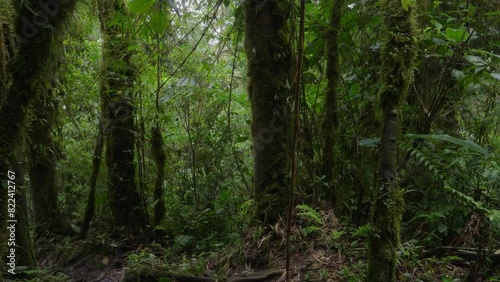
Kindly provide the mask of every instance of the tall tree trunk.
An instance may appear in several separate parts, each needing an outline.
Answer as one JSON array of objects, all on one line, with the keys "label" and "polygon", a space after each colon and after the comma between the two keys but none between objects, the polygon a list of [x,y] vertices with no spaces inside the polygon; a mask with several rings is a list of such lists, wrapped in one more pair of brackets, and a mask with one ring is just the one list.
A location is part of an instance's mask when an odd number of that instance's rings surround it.
[{"label": "tall tree trunk", "polygon": [[55,34],[49,58],[50,61],[43,66],[36,80],[30,84],[31,92],[35,93],[36,97],[33,102],[33,108],[36,109],[33,113],[27,146],[28,161],[33,217],[33,222],[36,224],[35,233],[38,236],[50,233],[60,233],[64,232],[64,224],[58,206],[58,192],[56,182],[56,165],[58,152],[59,150],[53,138],[53,126],[57,119],[58,105],[55,99],[55,88],[57,84],[56,76],[58,72],[63,53],[62,44],[65,26],[62,26],[59,33]]},{"label": "tall tree trunk", "polygon": [[133,101],[134,84],[137,77],[137,69],[132,60],[133,52],[128,49],[132,42],[127,22],[116,23],[119,17],[126,18],[128,13],[124,0],[99,0],[98,2],[103,40],[102,74],[101,85],[101,97],[105,111],[103,116],[106,118],[108,125],[106,141],[106,156],[108,172],[108,187],[113,223],[113,227],[125,227],[131,232],[136,233],[141,232],[147,224],[146,214],[141,204],[142,200],[137,188],[134,160],[135,142],[134,106]]},{"label": "tall tree trunk", "polygon": [[8,63],[14,54],[14,35],[12,34],[13,26],[13,8],[8,1],[2,1],[0,4],[0,108],[6,97],[9,84],[9,78]]},{"label": "tall tree trunk", "polygon": [[[30,104],[36,97],[36,93],[32,92],[31,83],[37,79],[44,68],[50,61],[50,52],[54,35],[62,31],[61,26],[71,14],[77,0],[66,0],[44,5],[31,5],[25,1],[13,1],[14,11],[13,15],[14,23],[14,33],[18,35],[18,50],[9,62],[9,77],[10,81],[0,112],[0,194],[4,196],[7,192],[7,171],[15,165],[7,161],[13,159],[23,143],[23,137]],[[0,233],[5,234],[7,228],[1,228]],[[4,258],[4,253],[0,253],[1,257]],[[4,226],[3,219],[0,225]],[[10,43],[10,48],[14,47]]]},{"label": "tall tree trunk", "polygon": [[290,114],[287,108],[287,98],[291,96],[292,74],[291,76],[292,60],[289,25],[288,21],[290,16],[290,1],[282,0],[271,0],[265,1],[249,0],[245,2],[246,28],[245,46],[248,63],[248,90],[252,113],[252,133],[254,164],[254,196],[257,212],[257,218],[264,224],[274,224],[287,205],[287,200],[290,147],[289,125],[290,119]]},{"label": "tall tree trunk", "polygon": [[401,0],[383,0],[385,39],[382,55],[382,62],[380,100],[383,116],[383,132],[379,152],[379,175],[378,186],[375,190],[371,208],[370,221],[373,228],[373,232],[370,237],[367,281],[382,281],[387,282],[396,281],[396,262],[397,258],[396,251],[400,243],[400,226],[404,203],[397,179],[397,169],[396,165],[397,151],[397,140],[401,132],[401,107],[413,77],[413,68],[416,51],[416,45],[414,34],[414,25],[411,6],[408,10],[403,9]]},{"label": "tall tree trunk", "polygon": [[151,146],[153,157],[156,167],[156,171],[155,184],[153,194],[154,205],[153,228],[160,224],[163,219],[165,215],[165,203],[163,197],[163,183],[165,175],[165,171],[166,155],[163,146],[163,139],[160,128],[158,122],[155,127],[152,129]]},{"label": "tall tree trunk", "polygon": [[336,130],[338,126],[338,90],[341,78],[339,58],[339,38],[341,26],[341,20],[344,3],[344,0],[334,0],[330,13],[330,24],[327,35],[327,72],[328,86],[326,94],[325,111],[326,115],[323,126],[324,142],[323,146],[322,173],[325,177],[325,181],[329,184],[326,194],[327,199],[335,206],[337,199],[337,193],[334,179],[335,163],[335,158]]},{"label": "tall tree trunk", "polygon": [[99,171],[101,163],[101,158],[104,145],[104,122],[102,117],[99,121],[96,142],[94,149],[92,165],[92,175],[91,173],[89,192],[81,230],[80,235],[82,239],[86,238],[87,233],[89,229],[90,222],[94,216],[95,212],[95,197],[97,181]]},{"label": "tall tree trunk", "polygon": [[15,213],[17,222],[16,225],[16,248],[17,266],[26,266],[30,269],[34,269],[37,265],[33,249],[32,241],[29,229],[28,210],[26,196],[26,188],[24,188],[25,182],[23,172],[19,163],[15,162],[13,165],[16,178],[15,182],[16,190],[16,211]]},{"label": "tall tree trunk", "polygon": [[[3,18],[0,18],[0,105],[1,105],[5,97],[6,92],[7,90],[8,76],[7,67],[7,63],[9,59],[9,53],[7,47],[5,43],[6,42],[6,38],[5,33],[8,31],[4,31],[4,22]],[[4,13],[4,11],[3,11],[0,6],[0,13]]]},{"label": "tall tree trunk", "polygon": [[30,137],[27,145],[28,160],[33,217],[33,221],[36,226],[35,230],[37,237],[48,233],[59,233],[63,232],[63,227],[61,215],[58,208],[58,196],[57,187],[55,182],[56,176],[56,155],[57,149],[54,144],[52,136],[52,130],[56,117],[57,105],[54,99],[54,90],[52,85],[56,81],[51,81],[57,70],[47,67],[37,80],[31,84],[33,92],[38,94],[34,102],[34,108],[36,109],[31,125]]}]

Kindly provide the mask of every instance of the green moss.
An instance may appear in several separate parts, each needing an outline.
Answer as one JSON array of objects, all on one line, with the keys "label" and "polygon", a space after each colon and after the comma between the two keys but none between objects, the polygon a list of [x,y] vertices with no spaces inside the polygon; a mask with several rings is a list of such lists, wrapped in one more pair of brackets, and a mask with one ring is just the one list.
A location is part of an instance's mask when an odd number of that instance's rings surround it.
[{"label": "green moss", "polygon": [[108,169],[108,188],[113,221],[113,227],[124,228],[133,233],[138,233],[145,229],[148,222],[146,213],[142,204],[142,199],[137,188],[134,158],[135,154],[135,126],[134,122],[135,110],[133,103],[134,84],[137,77],[137,69],[132,60],[133,52],[127,48],[132,44],[132,39],[127,30],[127,25],[116,24],[116,17],[127,14],[126,7],[123,1],[107,0],[99,0],[98,2],[103,38],[102,73],[100,94],[104,110],[103,116],[107,121],[108,128],[106,139],[106,161]]},{"label": "green moss", "polygon": [[405,98],[410,84],[413,78],[413,68],[416,51],[416,44],[414,34],[414,25],[412,12],[403,10],[400,0],[385,0],[383,4],[386,36],[382,53],[382,62],[380,100],[384,120],[382,137],[379,152],[380,156],[379,163],[379,182],[374,194],[371,209],[370,220],[373,230],[370,241],[367,281],[396,281],[396,250],[400,243],[400,225],[404,204],[402,195],[398,185],[396,160],[397,156],[397,140],[400,134],[401,105]]},{"label": "green moss", "polygon": [[245,45],[248,63],[248,91],[252,112],[252,136],[254,151],[254,175],[255,199],[257,210],[257,218],[265,224],[274,223],[284,211],[287,204],[289,161],[290,131],[287,125],[291,121],[286,100],[290,97],[292,80],[291,74],[292,64],[289,21],[290,5],[288,1],[278,1],[245,1],[246,32]]}]

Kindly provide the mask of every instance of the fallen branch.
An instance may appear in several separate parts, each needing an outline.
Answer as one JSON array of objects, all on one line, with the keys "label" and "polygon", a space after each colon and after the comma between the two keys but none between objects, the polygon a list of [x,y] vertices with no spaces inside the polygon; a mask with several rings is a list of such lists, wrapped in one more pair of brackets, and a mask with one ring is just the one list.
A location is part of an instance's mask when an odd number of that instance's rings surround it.
[{"label": "fallen branch", "polygon": [[217,279],[208,277],[187,275],[183,274],[173,273],[166,271],[154,269],[150,269],[146,270],[142,269],[142,271],[134,271],[127,273],[122,280],[123,282],[132,281],[149,281],[149,279],[155,279],[163,277],[169,277],[174,279],[178,282],[213,282],[217,281],[238,282],[258,282],[263,281],[280,276],[284,275],[284,270],[270,270],[262,273],[262,274],[254,276],[238,277],[231,278],[226,280],[222,279]]},{"label": "fallen branch", "polygon": [[240,277],[229,279],[228,282],[249,282],[264,281],[284,274],[284,270],[270,270],[258,276]]},{"label": "fallen branch", "polygon": [[[440,246],[442,247],[437,247],[424,252],[422,255],[425,258],[435,256],[441,257],[446,256],[456,256],[461,258],[466,261],[475,261],[478,255],[478,254],[475,248],[458,248],[454,247]],[[490,258],[496,265],[500,265],[500,254],[486,254],[486,257]]]}]

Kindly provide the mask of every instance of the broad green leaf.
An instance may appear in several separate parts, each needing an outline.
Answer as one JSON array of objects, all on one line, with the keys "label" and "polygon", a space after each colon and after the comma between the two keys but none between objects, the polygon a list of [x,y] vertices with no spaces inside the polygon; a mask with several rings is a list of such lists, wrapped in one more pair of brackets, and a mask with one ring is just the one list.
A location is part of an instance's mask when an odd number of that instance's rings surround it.
[{"label": "broad green leaf", "polygon": [[488,215],[488,216],[490,220],[490,221],[495,222],[500,222],[500,210],[489,210]]},{"label": "broad green leaf", "polygon": [[485,66],[487,65],[486,61],[484,61],[481,57],[477,56],[469,55],[470,56],[465,56],[465,59],[471,63],[472,64],[476,66]]},{"label": "broad green leaf", "polygon": [[408,8],[416,5],[416,0],[401,0],[401,3],[404,9],[407,11],[410,9]]},{"label": "broad green leaf", "polygon": [[466,40],[468,36],[468,32],[464,29],[457,29],[449,28],[450,27],[446,28],[446,36],[447,38],[456,42],[460,42]]},{"label": "broad green leaf", "polygon": [[154,0],[132,0],[132,1],[129,5],[129,9],[131,12],[140,13],[144,13],[150,10],[152,7],[154,3]]},{"label": "broad green leaf", "polygon": [[364,147],[368,147],[372,148],[377,147],[380,141],[380,138],[373,138],[369,139],[363,139],[358,142],[359,146]]},{"label": "broad green leaf", "polygon": [[161,11],[157,11],[151,16],[150,23],[149,21],[152,30],[158,33],[164,33],[166,29],[167,29],[169,25],[169,21],[168,17],[166,13]]},{"label": "broad green leaf", "polygon": [[479,153],[485,156],[489,156],[489,155],[488,151],[476,143],[470,140],[466,140],[455,138],[445,134],[445,135],[422,134],[407,134],[406,136],[410,138],[416,139],[420,139],[438,141],[447,141],[461,146],[465,148]]},{"label": "broad green leaf", "polygon": [[248,140],[250,138],[247,136],[241,136],[237,138],[236,141],[238,143],[244,142]]},{"label": "broad green leaf", "polygon": [[440,233],[445,233],[447,230],[447,226],[444,224],[440,224],[438,227]]},{"label": "broad green leaf", "polygon": [[491,76],[497,80],[500,80],[500,73],[490,73]]},{"label": "broad green leaf", "polygon": [[465,75],[462,71],[455,69],[453,69],[452,72],[452,77],[453,77],[459,81],[463,79],[465,76]]},{"label": "broad green leaf", "polygon": [[438,31],[440,31],[443,27],[444,26],[440,23],[434,20],[429,21],[435,26]]}]

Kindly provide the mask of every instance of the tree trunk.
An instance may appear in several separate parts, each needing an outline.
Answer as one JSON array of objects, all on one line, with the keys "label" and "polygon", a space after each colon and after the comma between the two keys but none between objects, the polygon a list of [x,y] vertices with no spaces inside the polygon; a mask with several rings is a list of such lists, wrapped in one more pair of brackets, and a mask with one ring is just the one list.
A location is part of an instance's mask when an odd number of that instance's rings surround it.
[{"label": "tree trunk", "polygon": [[56,70],[48,68],[39,77],[36,82],[31,83],[33,93],[38,93],[37,98],[34,102],[34,117],[31,123],[31,130],[28,145],[28,159],[31,194],[33,217],[33,221],[36,226],[35,231],[37,236],[43,235],[47,233],[59,233],[63,232],[63,225],[61,215],[58,208],[58,196],[57,187],[55,182],[56,176],[56,149],[52,136],[52,128],[56,118],[57,105],[54,100],[54,91],[51,85],[52,76],[55,75]]},{"label": "tree trunk", "polygon": [[163,183],[165,175],[165,171],[166,155],[163,146],[163,139],[160,128],[158,122],[152,130],[151,147],[153,157],[156,167],[156,173],[155,184],[153,193],[154,209],[153,224],[153,228],[160,224],[163,219],[165,215],[165,203],[163,197]]},{"label": "tree trunk", "polygon": [[[18,50],[9,62],[10,66],[8,75],[9,81],[7,92],[4,96],[0,113],[0,195],[7,195],[7,172],[14,165],[7,161],[12,160],[23,143],[23,135],[28,114],[30,112],[29,105],[36,97],[36,93],[31,91],[31,82],[35,81],[43,69],[50,61],[50,53],[53,37],[63,30],[61,26],[71,14],[77,0],[58,1],[51,5],[31,5],[26,2],[22,5],[15,3],[13,16],[14,22],[14,33],[18,35]],[[0,238],[4,238],[7,228],[0,228]],[[12,40],[8,39],[10,49],[13,48]],[[3,218],[0,227],[5,227]],[[1,257],[4,258],[4,253],[0,253]],[[5,39],[5,25],[3,25]],[[34,17],[34,12],[39,16]],[[1,5],[5,4],[4,0]]]},{"label": "tree trunk", "polygon": [[89,191],[84,217],[80,234],[80,236],[82,239],[86,238],[87,233],[89,229],[90,222],[94,216],[95,212],[95,197],[97,181],[99,171],[101,163],[101,158],[104,145],[104,123],[102,117],[99,121],[96,142],[94,150],[92,165],[92,174],[91,174]]},{"label": "tree trunk", "polygon": [[16,227],[16,250],[17,266],[26,266],[30,269],[33,269],[37,267],[36,259],[34,254],[32,241],[29,229],[28,210],[26,196],[26,188],[23,187],[25,184],[23,172],[19,163],[13,165],[16,177],[15,183],[16,187],[16,206],[15,219],[17,220]]},{"label": "tree trunk", "polygon": [[126,227],[130,233],[139,233],[144,229],[147,223],[146,213],[141,205],[142,201],[137,188],[134,160],[135,142],[134,106],[133,101],[134,84],[137,77],[137,69],[132,60],[133,52],[127,48],[132,44],[128,23],[122,22],[118,24],[116,22],[120,16],[126,18],[127,12],[124,0],[99,0],[98,2],[103,40],[102,74],[101,85],[101,97],[105,111],[103,116],[107,119],[106,154],[108,173],[108,187],[113,223],[113,227]]},{"label": "tree trunk", "polygon": [[325,177],[324,181],[329,184],[326,193],[327,200],[331,202],[335,208],[337,200],[337,193],[334,179],[335,177],[335,156],[336,132],[338,125],[338,90],[341,78],[339,58],[339,38],[341,26],[341,20],[344,3],[344,0],[334,0],[330,13],[330,25],[327,34],[327,72],[328,86],[326,94],[325,109],[326,116],[324,121],[323,128],[324,139],[322,161],[322,173]]},{"label": "tree trunk", "polygon": [[290,35],[288,19],[290,15],[290,2],[283,0],[273,0],[263,1],[249,0],[245,2],[246,28],[245,46],[248,63],[248,90],[252,113],[252,133],[254,164],[254,196],[257,212],[257,219],[264,224],[274,224],[286,208],[287,201],[290,147],[291,143],[289,133],[290,114],[287,108],[287,98],[291,97],[291,86],[293,82],[291,73],[292,63],[291,46],[289,41]]},{"label": "tree trunk", "polygon": [[[6,40],[4,28],[4,22],[3,18],[0,18],[0,106],[5,98],[5,94],[7,90],[8,76],[7,67],[7,63],[9,59],[9,53],[6,44],[5,45]],[[2,17],[4,12],[0,6],[0,13],[2,13]]]},{"label": "tree trunk", "polygon": [[386,282],[396,281],[396,262],[397,258],[396,251],[400,243],[400,226],[404,203],[397,179],[397,169],[396,165],[397,151],[397,139],[401,133],[400,122],[401,108],[413,76],[413,68],[416,51],[416,45],[414,34],[414,24],[411,11],[414,7],[410,7],[408,11],[403,8],[400,0],[383,0],[384,15],[385,41],[382,53],[382,61],[380,100],[383,116],[383,133],[380,145],[379,174],[378,186],[375,190],[371,209],[370,220],[373,230],[370,237],[367,281],[382,281]]}]

